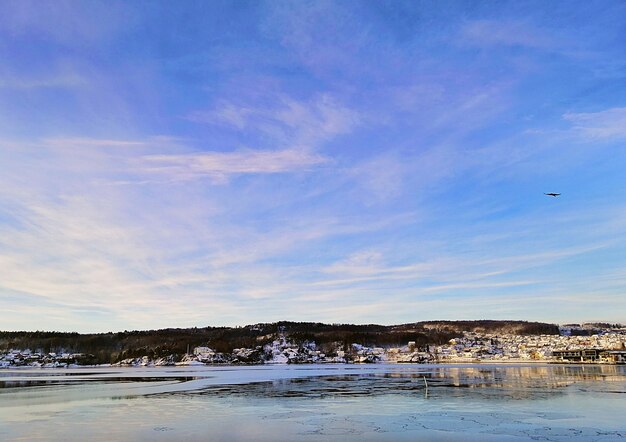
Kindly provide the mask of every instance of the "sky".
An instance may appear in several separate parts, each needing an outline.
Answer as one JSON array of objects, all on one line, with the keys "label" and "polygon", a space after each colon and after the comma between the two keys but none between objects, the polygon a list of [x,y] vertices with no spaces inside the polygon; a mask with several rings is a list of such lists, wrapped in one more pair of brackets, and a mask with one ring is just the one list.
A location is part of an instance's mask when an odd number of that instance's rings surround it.
[{"label": "sky", "polygon": [[0,330],[51,330],[96,332],[173,327],[233,326],[280,320],[392,324],[441,319],[514,319],[561,323],[591,321],[626,322],[626,3],[619,1],[233,1],[132,2],[0,0]]}]

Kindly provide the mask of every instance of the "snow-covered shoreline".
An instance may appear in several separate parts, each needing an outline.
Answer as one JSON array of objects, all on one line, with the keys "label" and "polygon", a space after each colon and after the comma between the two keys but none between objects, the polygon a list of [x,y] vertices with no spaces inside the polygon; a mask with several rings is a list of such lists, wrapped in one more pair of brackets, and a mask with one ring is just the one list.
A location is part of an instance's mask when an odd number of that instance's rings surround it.
[{"label": "snow-covered shoreline", "polygon": [[[173,354],[158,358],[146,356],[125,359],[115,363],[95,366],[144,367],[174,366],[237,365],[330,364],[375,363],[422,364],[426,363],[457,364],[470,363],[474,364],[571,363],[621,364],[626,362],[626,333],[610,333],[588,336],[574,336],[534,335],[530,336],[477,334],[468,332],[446,344],[418,349],[410,341],[407,346],[390,348],[372,347],[354,343],[347,347],[338,345],[325,353],[312,341],[295,342],[281,334],[269,344],[252,348],[237,348],[229,353],[217,352],[207,346],[195,347],[192,353],[180,355]],[[43,353],[39,351],[23,350],[12,350],[0,355],[0,368],[23,366],[46,368],[66,368],[95,365],[79,363],[83,354],[59,353]],[[562,352],[581,352],[594,351],[596,356],[591,362],[581,356],[580,360],[565,360]]]}]

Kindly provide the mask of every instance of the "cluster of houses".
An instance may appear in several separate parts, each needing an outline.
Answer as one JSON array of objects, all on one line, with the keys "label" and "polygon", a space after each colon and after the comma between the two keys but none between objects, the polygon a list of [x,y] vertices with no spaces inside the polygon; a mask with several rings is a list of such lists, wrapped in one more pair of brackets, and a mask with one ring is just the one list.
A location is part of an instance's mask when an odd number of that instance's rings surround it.
[{"label": "cluster of houses", "polygon": [[231,356],[217,353],[208,347],[196,347],[194,354],[187,357],[185,363],[320,363],[371,363],[380,362],[403,363],[502,362],[529,362],[533,361],[554,362],[585,362],[618,364],[626,363],[626,331],[612,331],[590,336],[557,335],[531,335],[527,336],[480,334],[468,332],[444,345],[432,346],[422,349],[416,348],[415,342],[409,342],[406,346],[394,348],[368,347],[355,343],[346,351],[338,347],[332,354],[325,354],[317,350],[315,343],[309,342],[298,344],[289,341],[282,335],[271,344],[253,349],[235,349]]},{"label": "cluster of houses", "polygon": [[78,366],[85,355],[78,353],[46,353],[38,351],[31,351],[30,349],[20,350],[12,349],[4,353],[0,353],[0,368],[4,367],[19,366],[27,366],[49,368],[55,368],[73,366]]},{"label": "cluster of houses", "polygon": [[[206,346],[195,347],[192,354],[170,356],[153,360],[146,356],[123,360],[114,365],[127,366],[149,366],[231,364],[374,363],[379,362],[406,363],[505,362],[568,362],[626,364],[626,330],[610,330],[589,336],[581,336],[564,333],[560,335],[501,335],[467,332],[443,345],[433,345],[418,349],[414,342],[408,342],[406,346],[394,348],[369,347],[354,343],[347,349],[339,345],[332,353],[326,354],[318,349],[314,342],[295,343],[289,340],[282,334],[270,344],[253,348],[238,348],[229,353],[219,353]],[[23,366],[46,367],[67,367],[84,364],[85,355],[66,353],[44,353],[27,350],[11,350],[0,355],[0,367]]]},{"label": "cluster of houses", "polygon": [[[328,355],[319,350],[314,342],[308,342],[296,343],[289,340],[282,334],[271,343],[251,349],[243,348],[234,349],[230,354],[218,353],[208,347],[196,347],[192,354],[185,357],[181,363],[188,364],[194,364],[198,362],[203,364],[226,363],[235,363],[295,364],[310,363],[347,363],[344,350],[337,350],[334,355]],[[373,360],[364,362],[376,362]]]},{"label": "cluster of houses", "polygon": [[533,335],[529,336],[480,334],[465,332],[461,338],[451,340],[448,345],[434,346],[430,352],[434,359],[439,362],[480,361],[480,360],[501,361],[589,362],[610,363],[626,363],[626,334],[623,330],[604,333],[587,336],[563,335]]}]

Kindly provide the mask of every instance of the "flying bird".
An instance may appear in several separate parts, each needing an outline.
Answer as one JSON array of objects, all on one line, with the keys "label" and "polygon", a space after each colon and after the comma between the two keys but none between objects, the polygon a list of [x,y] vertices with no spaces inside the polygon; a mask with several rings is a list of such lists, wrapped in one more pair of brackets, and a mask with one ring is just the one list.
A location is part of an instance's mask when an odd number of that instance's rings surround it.
[{"label": "flying bird", "polygon": [[544,195],[555,197],[557,197],[561,195],[560,193],[556,193],[550,192],[552,193],[544,193]]}]

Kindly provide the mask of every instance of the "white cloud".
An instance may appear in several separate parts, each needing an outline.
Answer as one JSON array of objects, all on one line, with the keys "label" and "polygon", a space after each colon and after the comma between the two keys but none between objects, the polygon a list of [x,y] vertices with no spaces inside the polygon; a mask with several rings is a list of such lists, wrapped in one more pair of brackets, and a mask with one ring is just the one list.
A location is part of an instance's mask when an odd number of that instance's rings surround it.
[{"label": "white cloud", "polygon": [[61,137],[57,138],[50,138],[43,140],[43,143],[50,146],[63,148],[68,147],[76,148],[93,147],[130,147],[145,146],[150,143],[151,145],[154,144],[152,140],[148,141],[138,140],[102,139],[98,138],[76,137]]},{"label": "white cloud", "polygon": [[246,174],[271,174],[304,171],[328,162],[328,158],[315,154],[303,149],[284,149],[286,150],[262,151],[251,150],[228,152],[201,152],[190,154],[168,154],[143,156],[142,161],[142,171],[152,173],[160,173],[180,179],[192,179],[207,176],[218,182],[226,182],[230,176]]},{"label": "white cloud", "polygon": [[320,143],[338,135],[348,133],[355,127],[361,123],[361,117],[357,112],[342,105],[338,101],[328,94],[322,94],[309,101],[300,101],[284,95],[280,94],[270,96],[265,104],[239,104],[229,101],[222,101],[215,109],[208,111],[197,111],[189,114],[187,118],[195,122],[230,126],[238,130],[246,130],[254,132],[259,132],[271,138],[273,142],[277,143],[315,147]]},{"label": "white cloud", "polygon": [[442,189],[446,187],[447,181],[457,173],[474,166],[474,159],[466,159],[467,155],[461,147],[447,145],[432,147],[421,146],[418,144],[405,152],[395,152],[390,149],[386,153],[371,157],[359,162],[348,170],[347,176],[356,182],[355,197],[367,206],[393,201],[406,195],[410,189],[412,197],[416,200],[421,198],[425,195],[425,191],[438,187]]},{"label": "white cloud", "polygon": [[343,275],[367,275],[373,272],[377,273],[382,262],[383,256],[381,252],[374,250],[364,250],[353,253],[344,260],[335,263],[325,269],[325,272]]},{"label": "white cloud", "polygon": [[388,201],[397,197],[401,194],[404,189],[406,174],[410,171],[406,160],[403,162],[397,155],[380,155],[363,161],[350,169],[349,174],[357,183],[359,187],[358,197],[367,205]]},{"label": "white cloud", "polygon": [[[118,329],[178,325],[198,325],[204,321],[238,323],[243,320],[242,305],[254,299],[280,299],[283,303],[299,279],[288,267],[264,266],[264,259],[278,259],[331,236],[353,234],[380,228],[380,220],[357,219],[351,223],[327,213],[271,212],[277,190],[238,189],[233,186],[208,187],[184,180],[174,185],[131,186],[123,188],[105,185],[121,176],[133,181],[150,174],[142,166],[163,167],[170,174],[220,176],[236,174],[284,173],[316,166],[327,160],[316,154],[295,150],[264,152],[251,151],[224,153],[207,152],[192,154],[179,153],[180,146],[152,143],[152,139],[140,140],[74,138],[54,138],[38,143],[1,143],[0,155],[0,291],[20,293],[27,297],[44,299],[66,315],[63,323],[86,330],[104,326]],[[72,316],[72,308],[108,309],[106,324],[91,326]],[[34,300],[20,307],[23,314],[40,312]],[[145,155],[152,149],[167,152],[159,155]],[[255,313],[251,306],[245,318],[253,318]],[[55,323],[42,323],[38,327],[53,328]],[[164,319],[156,324],[155,317]]]},{"label": "white cloud", "polygon": [[243,104],[222,100],[213,110],[192,112],[187,118],[198,123],[227,126],[257,137],[260,144],[268,144],[268,149],[242,150],[227,152],[202,152],[189,154],[161,155],[148,156],[144,158],[147,171],[168,173],[183,179],[207,176],[218,182],[228,181],[228,176],[242,174],[269,174],[302,171],[330,162],[330,159],[316,152],[324,143],[339,135],[349,133],[362,121],[358,113],[342,105],[328,94],[321,94],[308,101],[297,100],[282,94],[269,94],[264,103],[255,102]]},{"label": "white cloud", "polygon": [[572,123],[572,128],[576,134],[583,138],[592,139],[619,139],[626,138],[626,106],[619,108],[613,108],[602,111],[591,113],[567,113],[563,115],[564,119]]}]

